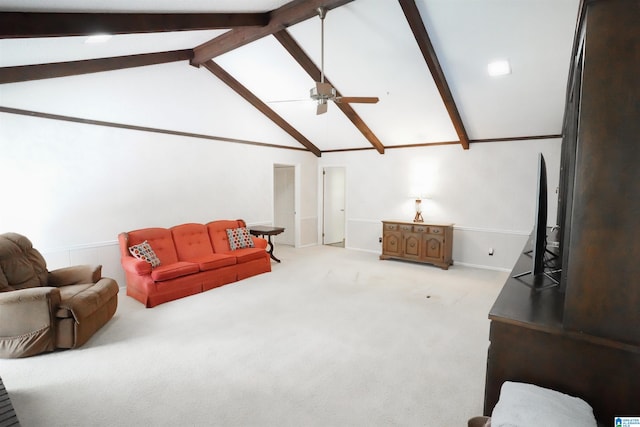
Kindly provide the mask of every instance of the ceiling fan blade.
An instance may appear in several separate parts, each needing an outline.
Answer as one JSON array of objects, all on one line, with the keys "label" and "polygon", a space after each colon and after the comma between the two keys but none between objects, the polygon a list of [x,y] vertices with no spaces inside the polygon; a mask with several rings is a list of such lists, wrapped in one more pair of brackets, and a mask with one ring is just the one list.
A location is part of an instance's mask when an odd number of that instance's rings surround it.
[{"label": "ceiling fan blade", "polygon": [[307,98],[303,98],[305,99],[294,99],[280,100],[276,100],[266,101],[267,104],[282,103],[302,102],[307,102],[311,101]]},{"label": "ceiling fan blade", "polygon": [[344,103],[361,103],[374,104],[378,102],[380,98],[376,97],[338,97],[334,100],[337,102]]},{"label": "ceiling fan blade", "polygon": [[316,114],[319,115],[326,113],[328,110],[328,105],[326,101],[324,102],[319,102],[317,106]]}]

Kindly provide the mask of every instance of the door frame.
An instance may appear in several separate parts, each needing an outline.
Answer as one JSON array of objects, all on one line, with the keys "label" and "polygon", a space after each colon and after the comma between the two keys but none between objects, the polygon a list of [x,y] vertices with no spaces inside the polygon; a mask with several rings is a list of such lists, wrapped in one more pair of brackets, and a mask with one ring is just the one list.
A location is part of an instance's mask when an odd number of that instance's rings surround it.
[{"label": "door frame", "polygon": [[273,186],[272,191],[272,220],[271,222],[273,226],[279,226],[275,222],[275,211],[276,207],[275,205],[276,189],[274,184],[275,180],[275,169],[279,167],[292,167],[294,171],[293,177],[294,183],[294,247],[297,248],[300,246],[300,194],[301,191],[300,186],[300,177],[301,169],[299,164],[292,164],[275,162],[272,166],[272,174],[271,185]]},{"label": "door frame", "polygon": [[328,164],[319,166],[318,173],[318,208],[319,206],[318,215],[319,219],[318,224],[318,241],[320,245],[324,245],[324,214],[325,210],[324,201],[324,171],[328,168],[340,168],[344,169],[344,196],[345,200],[344,215],[344,235],[345,249],[347,246],[348,226],[347,215],[348,211],[347,207],[348,203],[348,168],[342,164]]}]

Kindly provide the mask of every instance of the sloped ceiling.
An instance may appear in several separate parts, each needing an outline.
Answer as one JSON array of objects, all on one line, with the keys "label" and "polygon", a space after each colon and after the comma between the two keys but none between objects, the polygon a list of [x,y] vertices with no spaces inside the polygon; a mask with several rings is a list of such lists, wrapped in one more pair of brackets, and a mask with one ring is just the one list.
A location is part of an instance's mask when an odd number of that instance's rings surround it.
[{"label": "sloped ceiling", "polygon": [[[34,111],[51,115],[150,128],[298,149],[317,148],[316,154],[338,150],[378,149],[382,154],[386,148],[446,143],[462,144],[455,123],[409,25],[400,3],[414,2],[387,0],[354,0],[329,11],[325,21],[325,74],[344,96],[377,96],[378,104],[350,104],[364,126],[383,147],[379,149],[335,104],[330,104],[328,113],[317,116],[308,92],[315,82],[274,36],[269,35],[214,57],[215,64],[282,119],[290,128],[279,126],[205,67],[192,67],[188,60],[72,76],[0,84],[0,106],[5,110]],[[579,0],[415,0],[416,5],[470,144],[486,140],[548,137],[561,134],[566,83]],[[0,72],[11,67],[170,51],[191,50],[226,33],[228,29],[116,35],[105,44],[85,44],[85,36],[57,37],[3,38],[0,42]],[[3,0],[0,6],[2,12],[242,13],[269,12],[288,4],[287,0],[187,0],[179,1],[113,0],[109,2],[81,0]],[[319,69],[321,61],[320,19],[316,16],[286,28],[287,33]],[[511,75],[495,78],[487,75],[487,64],[494,59],[509,59],[512,69]],[[292,135],[297,132],[309,145]],[[291,3],[319,3],[314,0]]]}]

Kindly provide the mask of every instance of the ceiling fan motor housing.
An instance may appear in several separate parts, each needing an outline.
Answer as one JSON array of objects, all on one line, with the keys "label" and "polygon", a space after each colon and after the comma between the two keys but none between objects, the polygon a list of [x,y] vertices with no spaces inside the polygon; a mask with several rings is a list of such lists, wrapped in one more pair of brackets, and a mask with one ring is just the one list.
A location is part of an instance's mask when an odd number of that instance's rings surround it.
[{"label": "ceiling fan motor housing", "polygon": [[314,100],[327,100],[331,99],[331,100],[335,99],[336,95],[336,90],[328,83],[320,82],[316,82],[316,86],[310,90],[310,97]]}]

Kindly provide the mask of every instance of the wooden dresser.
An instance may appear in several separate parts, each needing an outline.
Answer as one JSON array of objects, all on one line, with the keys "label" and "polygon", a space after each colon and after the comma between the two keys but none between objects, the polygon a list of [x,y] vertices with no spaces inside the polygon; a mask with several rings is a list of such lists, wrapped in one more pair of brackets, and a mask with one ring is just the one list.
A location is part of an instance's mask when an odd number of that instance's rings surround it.
[{"label": "wooden dresser", "polygon": [[382,254],[379,259],[399,259],[433,264],[446,270],[452,263],[453,224],[418,223],[403,221],[383,220]]}]

